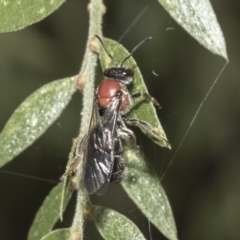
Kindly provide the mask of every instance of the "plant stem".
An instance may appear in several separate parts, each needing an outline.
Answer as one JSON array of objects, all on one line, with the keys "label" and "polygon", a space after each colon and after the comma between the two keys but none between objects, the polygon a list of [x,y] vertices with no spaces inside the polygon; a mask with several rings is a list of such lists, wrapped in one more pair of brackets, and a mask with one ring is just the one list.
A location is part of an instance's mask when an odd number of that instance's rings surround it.
[{"label": "plant stem", "polygon": [[[81,124],[80,128],[79,141],[84,135],[88,131],[92,110],[93,101],[94,95],[94,87],[95,69],[97,62],[97,54],[93,52],[90,48],[91,42],[95,41],[94,40],[95,34],[102,35],[101,25],[104,6],[101,0],[91,0],[88,8],[90,16],[89,27],[89,31],[87,43],[84,58],[79,75],[81,80],[86,83],[83,90],[83,107],[81,113]],[[71,227],[75,233],[83,239],[83,231],[84,215],[86,208],[91,205],[90,201],[84,188],[82,182],[82,165],[81,163],[77,172],[77,177],[80,182],[77,194],[77,204],[74,219]]]}]

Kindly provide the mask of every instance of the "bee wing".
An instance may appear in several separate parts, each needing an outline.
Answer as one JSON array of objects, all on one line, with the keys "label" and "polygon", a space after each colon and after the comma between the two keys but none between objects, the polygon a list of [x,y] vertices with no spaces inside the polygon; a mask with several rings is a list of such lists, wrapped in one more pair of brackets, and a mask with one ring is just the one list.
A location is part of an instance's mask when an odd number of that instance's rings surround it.
[{"label": "bee wing", "polygon": [[93,126],[95,127],[90,130],[88,137],[88,144],[87,144],[84,158],[85,164],[85,170],[84,183],[85,187],[89,194],[95,193],[99,195],[104,194],[107,189],[110,182],[111,177],[114,163],[114,150],[115,148],[114,139],[117,133],[116,127],[116,123],[118,116],[120,104],[120,98],[114,98],[109,105],[106,109],[105,109],[101,119],[99,115],[97,102],[94,103],[93,108],[93,116],[96,115],[94,118],[98,119],[98,124],[91,122],[96,120],[91,120],[90,127]]}]

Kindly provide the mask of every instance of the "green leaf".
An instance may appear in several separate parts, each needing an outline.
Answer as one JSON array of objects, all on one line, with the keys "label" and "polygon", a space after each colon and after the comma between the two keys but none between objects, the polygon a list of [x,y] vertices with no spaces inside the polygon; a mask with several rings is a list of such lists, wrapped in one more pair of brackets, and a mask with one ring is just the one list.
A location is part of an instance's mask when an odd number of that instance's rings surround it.
[{"label": "green leaf", "polygon": [[[42,238],[45,235],[49,233],[59,218],[59,209],[61,201],[62,193],[62,187],[63,183],[60,183],[55,187],[51,190],[50,194],[47,196],[39,210],[36,215],[28,235],[28,240],[38,240]],[[65,192],[64,204],[63,209],[65,209],[72,195],[72,190],[71,192],[69,188]],[[64,239],[66,238],[61,238]]]},{"label": "green leaf", "polygon": [[174,219],[170,205],[164,190],[161,185],[159,180],[155,172],[150,165],[146,163],[143,158],[143,154],[137,149],[130,149],[126,147],[124,149],[125,165],[127,169],[126,171],[128,177],[122,183],[122,185],[129,196],[135,203],[138,207],[144,214],[156,227],[161,233],[171,240],[177,240],[177,234]]},{"label": "green leaf", "polygon": [[93,216],[97,228],[103,237],[104,239],[109,240],[141,240],[145,240],[144,236],[134,223],[130,220],[121,214],[113,210],[106,208],[98,206],[94,206]]},{"label": "green leaf", "polygon": [[0,135],[0,166],[4,165],[11,160],[25,149],[35,141],[39,137],[43,134],[46,130],[58,117],[69,102],[73,93],[75,92],[77,80],[77,76],[73,77],[55,81],[45,85],[36,91],[27,98],[15,111],[8,121],[6,125],[2,131]]},{"label": "green leaf", "polygon": [[[71,229],[59,229],[55,230],[46,235],[42,238],[40,239],[43,240],[71,240],[75,239],[72,237]],[[75,238],[76,239],[82,239],[80,238]]]},{"label": "green leaf", "polygon": [[6,32],[15,31],[21,29],[41,20],[49,15],[59,7],[66,0],[43,0],[39,1],[27,0],[2,0],[0,3],[0,32]]},{"label": "green leaf", "polygon": [[217,54],[228,60],[225,41],[221,29],[219,25],[216,17],[209,0],[180,0],[182,1],[176,0],[158,0],[163,6],[178,23],[191,35],[201,44],[209,50],[215,54]]},{"label": "green leaf", "polygon": [[[142,98],[140,102],[139,100],[134,101],[132,108],[130,109],[129,116],[132,118],[140,120],[146,122],[150,124],[154,131],[152,132],[149,131],[141,125],[137,126],[156,143],[163,147],[171,148],[164,131],[158,119],[154,105],[143,99]],[[148,93],[147,89],[140,71],[134,59],[131,56],[125,63],[126,67],[134,70],[134,82],[131,88],[130,93],[132,94],[137,93],[141,91],[145,93]],[[103,40],[108,50],[118,64],[119,64],[130,54],[123,46],[112,40],[105,38]],[[110,57],[106,53],[102,47],[100,47],[100,59],[103,71],[108,68],[115,66],[115,63],[111,61]]]}]

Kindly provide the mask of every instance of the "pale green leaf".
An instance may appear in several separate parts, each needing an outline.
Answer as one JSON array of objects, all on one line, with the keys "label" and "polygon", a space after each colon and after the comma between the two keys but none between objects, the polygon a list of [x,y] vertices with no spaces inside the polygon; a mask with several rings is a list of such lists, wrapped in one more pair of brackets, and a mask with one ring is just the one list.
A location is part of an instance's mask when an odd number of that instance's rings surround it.
[{"label": "pale green leaf", "polygon": [[73,77],[60,80],[55,81],[45,85],[36,91],[27,98],[15,111],[8,121],[6,125],[2,131],[0,135],[0,166],[4,165],[11,160],[25,149],[34,142],[37,138],[43,134],[46,130],[58,117],[69,102],[73,93],[75,92],[77,80],[77,76]]},{"label": "pale green leaf", "polygon": [[228,60],[225,41],[221,29],[219,25],[216,17],[209,0],[174,0],[168,1],[170,0],[158,0],[163,6],[178,23],[191,35],[201,44],[209,50],[215,54],[217,54]]},{"label": "pale green leaf", "polygon": [[[43,240],[75,240],[72,236],[71,229],[58,229],[56,230],[55,230],[46,235],[42,238],[40,239]],[[82,239],[80,238],[75,238],[78,239]]]},{"label": "pale green leaf", "polygon": [[[34,220],[28,235],[28,240],[38,240],[42,238],[45,235],[49,233],[59,218],[59,211],[61,202],[62,192],[63,183],[61,183],[52,189],[50,193],[46,198],[37,213]],[[68,187],[66,192],[65,190],[64,204],[63,209],[65,209],[69,201],[72,194],[72,192]]]},{"label": "pale green leaf", "polygon": [[41,20],[49,15],[59,7],[66,0],[43,0],[39,1],[29,0],[2,0],[0,3],[0,33],[5,32],[16,31]]},{"label": "pale green leaf", "polygon": [[151,222],[158,228],[161,233],[171,240],[176,240],[177,238],[176,228],[172,211],[167,197],[163,188],[160,183],[160,181],[151,166],[143,159],[143,155],[139,149],[129,149],[126,147],[124,151],[125,162],[127,177],[122,183],[122,185],[129,196],[135,203],[138,207]]},{"label": "pale green leaf", "polygon": [[[155,142],[159,145],[164,147],[171,148],[164,131],[160,123],[156,113],[156,110],[152,103],[150,103],[142,98],[139,100],[134,101],[133,105],[129,113],[129,117],[141,120],[150,124],[156,134],[147,130],[143,126],[139,125],[137,126]],[[141,91],[147,93],[148,93],[147,89],[140,71],[134,59],[131,56],[125,63],[125,67],[134,69],[134,80],[133,85],[129,88],[131,88],[131,94],[133,94]],[[103,39],[103,40],[108,50],[118,64],[122,62],[125,57],[129,55],[128,51],[121,45],[114,41],[106,38]],[[106,53],[101,46],[100,49],[100,58],[103,71],[104,70],[110,67],[114,67],[115,63],[111,61],[110,57]],[[144,45],[143,47],[148,47]],[[138,50],[141,51],[141,48]]]},{"label": "pale green leaf", "polygon": [[142,233],[141,232],[133,222],[121,214],[113,210],[106,208],[98,206],[94,206],[93,217],[97,228],[103,237],[104,239],[109,240],[143,240],[145,239]]}]

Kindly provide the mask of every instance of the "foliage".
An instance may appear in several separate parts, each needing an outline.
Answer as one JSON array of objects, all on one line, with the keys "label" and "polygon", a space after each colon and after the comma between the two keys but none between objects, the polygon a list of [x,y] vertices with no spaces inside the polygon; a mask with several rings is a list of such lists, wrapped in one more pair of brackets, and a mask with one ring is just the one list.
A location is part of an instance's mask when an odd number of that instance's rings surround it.
[{"label": "foliage", "polygon": [[[80,136],[86,133],[91,112],[94,89],[94,75],[97,58],[95,51],[100,52],[101,65],[103,69],[113,64],[98,44],[94,38],[95,34],[101,35],[101,19],[105,9],[100,0],[92,0],[89,6],[90,15],[88,40],[86,46],[86,50],[81,69],[78,75],[55,81],[42,87],[27,98],[15,111],[2,131],[0,137],[0,166],[4,165],[12,160],[41,136],[59,116],[70,100],[77,87],[81,84],[85,86],[83,90],[83,106],[80,132]],[[36,216],[29,233],[29,239],[73,239],[77,236],[83,237],[83,218],[89,215],[94,220],[99,231],[105,239],[127,239],[144,239],[143,235],[133,222],[121,214],[113,210],[97,206],[92,206],[80,183],[78,191],[78,198],[77,209],[71,228],[51,231],[59,216],[58,210],[60,205],[62,193],[60,185],[54,188],[44,202]],[[177,233],[171,208],[165,193],[153,169],[144,159],[144,155],[137,149],[126,148],[125,152],[126,164],[130,177],[122,183],[127,193],[150,221],[170,240],[177,239]],[[219,55],[228,60],[227,56],[224,38],[209,0],[197,1],[184,0],[180,2],[176,0],[172,1],[158,0],[162,5],[176,21],[200,43],[215,54]],[[57,9],[64,1],[57,0],[47,1],[34,1],[24,0],[18,1],[2,0],[0,4],[0,32],[5,33],[22,29],[46,17]],[[156,139],[141,128],[151,139],[161,146],[170,148],[166,136],[156,115],[154,107],[147,102],[134,109],[131,113],[133,117],[150,123],[163,138]],[[112,55],[120,62],[128,53],[121,45],[109,39],[103,39]],[[147,92],[143,79],[135,61],[131,57],[126,64],[134,69],[136,76],[135,83],[131,91],[136,92],[140,90]],[[65,193],[64,209],[72,194],[68,189]],[[69,159],[70,163],[76,146],[73,146]],[[49,219],[47,221],[41,219]]]}]

